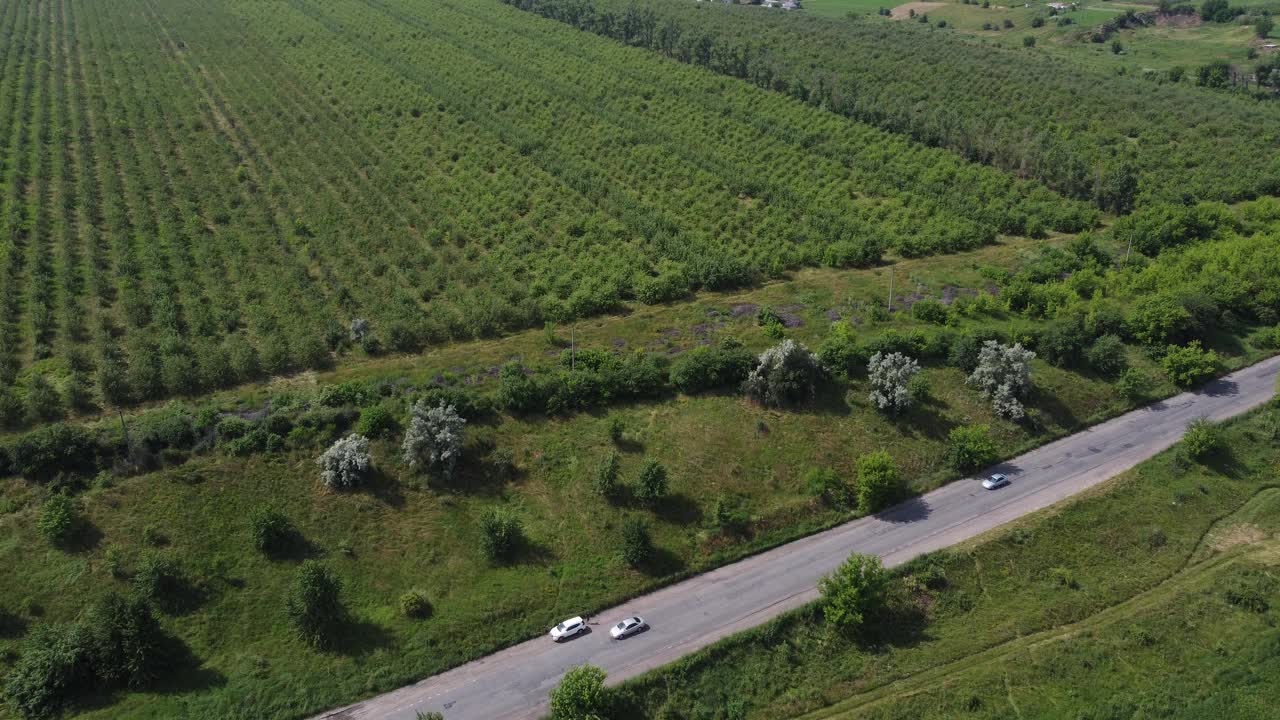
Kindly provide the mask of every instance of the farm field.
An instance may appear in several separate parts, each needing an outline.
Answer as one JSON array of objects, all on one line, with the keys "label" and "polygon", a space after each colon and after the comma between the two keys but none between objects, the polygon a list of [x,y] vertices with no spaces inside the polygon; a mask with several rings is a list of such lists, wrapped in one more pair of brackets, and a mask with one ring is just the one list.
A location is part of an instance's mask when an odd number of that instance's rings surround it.
[{"label": "farm field", "polygon": [[[888,251],[916,256],[978,247],[1003,235],[1080,230],[1096,222],[1096,212],[1040,187],[785,98],[580,35],[556,23],[536,21],[498,3],[126,2],[103,6],[69,0],[55,3],[8,3],[0,17],[7,36],[1,115],[10,131],[2,141],[4,321],[0,338],[0,421],[21,425],[20,403],[33,383],[51,383],[71,412],[204,391],[270,375],[326,366],[342,353],[410,352],[451,339],[483,337],[616,310],[624,300],[662,302],[701,288],[741,287],[801,266],[866,266]],[[365,321],[357,349],[348,330],[356,318]]]},{"label": "farm field", "polygon": [[1085,498],[1066,502],[964,546],[919,559],[898,572],[904,605],[858,640],[840,636],[817,620],[817,608],[801,610],[630,683],[616,691],[622,718],[710,718],[726,707],[744,718],[802,718],[806,720],[982,717],[1093,717],[1099,709],[1127,716],[1152,712],[1174,717],[1269,718],[1269,688],[1277,672],[1275,617],[1280,594],[1276,469],[1280,412],[1274,404],[1228,425],[1225,454],[1187,467],[1173,449],[1114,480]]},{"label": "farm field", "polygon": [[[653,0],[637,0],[636,7],[652,12],[655,23],[674,28],[651,49],[809,102],[1024,176],[1037,178],[1068,196],[1086,199],[1123,215],[1137,202],[1244,199],[1275,192],[1280,176],[1276,158],[1280,105],[1182,84],[1173,87],[1095,67],[1067,65],[1056,55],[1023,51],[1019,34],[1000,46],[920,23],[841,19],[796,12],[759,12],[759,8]],[[643,37],[622,38],[614,25],[612,35],[586,15],[560,12],[571,0],[512,1],[539,13],[590,26],[591,32],[642,45]],[[597,0],[596,13],[623,14],[632,0]],[[1202,124],[1216,128],[1212,135],[1190,130]]]}]

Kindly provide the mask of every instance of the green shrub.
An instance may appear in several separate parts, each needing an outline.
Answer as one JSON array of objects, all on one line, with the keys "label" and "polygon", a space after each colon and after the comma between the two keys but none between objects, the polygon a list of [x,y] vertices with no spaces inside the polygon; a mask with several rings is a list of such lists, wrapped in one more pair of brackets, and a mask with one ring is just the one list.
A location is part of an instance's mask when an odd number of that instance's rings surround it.
[{"label": "green shrub", "polygon": [[804,347],[791,340],[785,340],[780,344],[763,352],[759,357],[756,367],[751,370],[743,387],[753,397],[766,406],[781,406],[792,405],[813,397],[817,386],[824,376],[823,369],[816,356]]},{"label": "green shrub", "polygon": [[84,522],[73,499],[63,494],[54,494],[47,499],[42,507],[36,524],[39,531],[53,546],[65,546],[74,541],[81,531]]},{"label": "green shrub", "polygon": [[651,505],[656,504],[666,497],[668,493],[668,477],[666,468],[655,459],[647,459],[641,469],[634,491],[635,497],[642,502]]},{"label": "green shrub", "polygon": [[815,468],[808,471],[804,477],[804,482],[810,493],[820,498],[825,504],[836,509],[843,510],[851,509],[856,503],[856,490],[831,468]]},{"label": "green shrub", "polygon": [[944,325],[947,321],[948,314],[947,310],[947,306],[936,300],[928,299],[916,302],[912,305],[911,310],[912,317],[921,321],[939,325]]},{"label": "green shrub", "polygon": [[361,411],[360,417],[355,428],[355,433],[371,438],[389,438],[399,433],[401,424],[392,409],[385,403],[379,403]]},{"label": "green shrub", "polygon": [[632,567],[639,567],[645,563],[653,556],[653,546],[647,525],[641,517],[630,517],[625,522],[623,528],[623,537],[622,556],[625,562]]},{"label": "green shrub", "polygon": [[597,470],[593,485],[593,489],[597,495],[609,499],[615,498],[619,490],[621,460],[618,452],[611,452]]},{"label": "green shrub", "polygon": [[569,670],[561,680],[559,686],[550,692],[550,720],[602,720],[611,716],[609,695],[604,686],[606,672],[594,666],[584,664]]},{"label": "green shrub", "polygon": [[342,580],[324,564],[315,560],[305,560],[300,567],[294,586],[286,601],[286,610],[289,619],[300,639],[314,648],[325,648],[331,646],[336,631],[346,619],[346,611],[341,600]]},{"label": "green shrub", "polygon": [[146,599],[163,611],[173,613],[180,607],[185,599],[184,595],[188,589],[187,581],[177,564],[167,557],[155,552],[151,552],[143,558],[133,576],[132,585],[134,592],[138,597]]},{"label": "green shrub", "polygon": [[954,428],[949,433],[948,463],[953,468],[963,473],[971,472],[994,463],[999,457],[996,447],[990,435],[989,427],[985,425],[974,425]]},{"label": "green shrub", "polygon": [[423,619],[429,617],[432,612],[432,606],[425,594],[417,590],[413,590],[402,594],[399,599],[399,605],[401,613],[407,618],[416,619]]},{"label": "green shrub", "polygon": [[853,326],[847,322],[839,322],[832,326],[831,331],[818,347],[817,355],[822,365],[827,371],[837,375],[848,377],[865,368],[870,356],[857,340]]},{"label": "green shrub", "polygon": [[837,570],[821,579],[818,586],[821,594],[824,619],[837,629],[847,632],[857,631],[884,607],[890,577],[876,556],[853,553]]},{"label": "green shrub", "polygon": [[1136,401],[1144,399],[1151,388],[1152,382],[1148,374],[1137,368],[1129,368],[1121,372],[1115,386],[1122,396],[1131,401]]},{"label": "green shrub", "polygon": [[1199,418],[1189,423],[1180,444],[1180,448],[1184,451],[1187,457],[1195,461],[1202,461],[1223,447],[1223,440],[1219,426],[1205,418]]},{"label": "green shrub", "polygon": [[92,435],[83,427],[58,423],[41,428],[19,437],[10,447],[11,462],[14,470],[19,474],[33,480],[45,480],[60,472],[89,471],[96,466],[97,448]]},{"label": "green shrub", "polygon": [[1097,372],[1109,377],[1117,377],[1127,369],[1128,365],[1125,345],[1119,337],[1108,333],[1096,339],[1088,348],[1085,354],[1088,365]]},{"label": "green shrub", "polygon": [[904,490],[900,473],[891,455],[886,451],[881,450],[866,454],[860,457],[857,462],[858,492],[858,507],[863,513],[870,514],[883,509],[900,497]]},{"label": "green shrub", "polygon": [[1185,346],[1169,346],[1162,362],[1162,366],[1173,382],[1184,387],[1195,385],[1216,375],[1220,368],[1219,357],[1215,351],[1202,349],[1200,342],[1196,339]]},{"label": "green shrub", "polygon": [[254,548],[262,553],[268,554],[280,553],[290,548],[297,539],[297,532],[290,520],[276,508],[271,506],[264,506],[256,509],[251,518],[251,532]]},{"label": "green shrub", "polygon": [[509,512],[500,508],[489,508],[481,517],[479,522],[481,533],[481,546],[485,555],[493,562],[511,561],[523,540],[523,529],[519,519]]},{"label": "green shrub", "polygon": [[677,390],[689,394],[727,387],[735,387],[741,384],[749,372],[755,360],[754,355],[744,348],[735,338],[726,338],[716,347],[697,347],[676,359],[670,368],[670,382]]}]

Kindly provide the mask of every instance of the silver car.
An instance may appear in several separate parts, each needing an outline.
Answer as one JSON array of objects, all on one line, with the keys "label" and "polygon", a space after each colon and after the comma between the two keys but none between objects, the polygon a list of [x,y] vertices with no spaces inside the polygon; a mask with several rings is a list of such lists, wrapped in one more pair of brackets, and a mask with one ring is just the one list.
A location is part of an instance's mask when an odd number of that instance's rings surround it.
[{"label": "silver car", "polygon": [[646,621],[642,618],[638,616],[634,616],[625,619],[614,625],[610,630],[610,635],[615,639],[622,639],[631,635],[642,631],[648,628]]},{"label": "silver car", "polygon": [[982,481],[983,487],[988,490],[994,490],[1009,485],[1010,481],[1006,475],[997,473]]}]

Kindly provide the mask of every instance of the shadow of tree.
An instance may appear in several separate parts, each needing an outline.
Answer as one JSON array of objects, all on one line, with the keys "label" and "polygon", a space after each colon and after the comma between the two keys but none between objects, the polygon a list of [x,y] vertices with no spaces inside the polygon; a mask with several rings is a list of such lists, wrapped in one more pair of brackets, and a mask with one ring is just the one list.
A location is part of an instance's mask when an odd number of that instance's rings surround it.
[{"label": "shadow of tree", "polygon": [[395,636],[379,624],[355,618],[349,617],[342,621],[333,629],[329,648],[332,652],[347,656],[363,656],[380,649],[392,648],[395,644]]},{"label": "shadow of tree", "polygon": [[27,621],[19,615],[0,608],[0,638],[15,638],[20,637],[26,633],[27,627]]},{"label": "shadow of tree", "polygon": [[683,494],[671,494],[650,506],[655,516],[667,522],[680,525],[689,525],[701,522],[703,515],[702,510],[695,501]]},{"label": "shadow of tree", "polygon": [[665,548],[654,546],[648,559],[635,568],[649,577],[661,577],[674,575],[683,572],[687,566],[684,560],[677,554]]},{"label": "shadow of tree", "polygon": [[272,561],[297,563],[307,559],[318,557],[321,553],[321,549],[295,528],[289,528],[272,547],[265,551],[264,555]]},{"label": "shadow of tree", "polygon": [[382,468],[374,466],[363,479],[356,492],[361,492],[372,496],[393,508],[402,508],[406,502],[403,489],[397,479],[387,474]]}]

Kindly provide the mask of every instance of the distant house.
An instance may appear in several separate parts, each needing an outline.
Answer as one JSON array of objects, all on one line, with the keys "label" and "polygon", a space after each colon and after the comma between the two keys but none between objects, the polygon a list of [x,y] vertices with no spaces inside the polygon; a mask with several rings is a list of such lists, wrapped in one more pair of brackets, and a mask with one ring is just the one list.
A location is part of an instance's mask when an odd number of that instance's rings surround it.
[{"label": "distant house", "polygon": [[781,5],[781,8],[785,10],[796,10],[800,9],[800,5],[798,0],[784,0]]},{"label": "distant house", "polygon": [[1047,5],[1055,10],[1062,11],[1072,9],[1074,3],[1051,2]]}]

